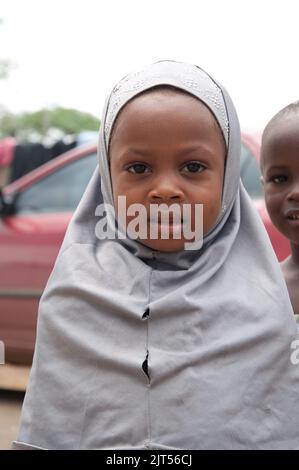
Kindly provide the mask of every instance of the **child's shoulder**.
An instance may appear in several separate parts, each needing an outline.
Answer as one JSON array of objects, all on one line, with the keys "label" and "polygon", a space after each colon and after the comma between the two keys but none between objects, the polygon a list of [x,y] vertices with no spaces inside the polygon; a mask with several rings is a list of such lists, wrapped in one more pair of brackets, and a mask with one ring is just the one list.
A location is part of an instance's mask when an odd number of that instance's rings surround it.
[{"label": "child's shoulder", "polygon": [[289,275],[290,270],[291,266],[291,256],[290,256],[284,260],[280,262],[280,266],[285,277],[287,276],[285,275]]},{"label": "child's shoulder", "polygon": [[299,292],[298,288],[299,278],[299,266],[296,265],[291,258],[290,256],[280,264],[287,286],[292,304],[294,312],[299,315]]},{"label": "child's shoulder", "polygon": [[298,283],[299,275],[299,265],[295,264],[290,254],[290,256],[280,263],[280,266],[282,270],[284,277],[286,281],[297,281]]},{"label": "child's shoulder", "polygon": [[298,288],[299,280],[299,267],[292,261],[291,256],[284,261],[280,264],[287,286],[294,312],[299,315],[299,292]]}]

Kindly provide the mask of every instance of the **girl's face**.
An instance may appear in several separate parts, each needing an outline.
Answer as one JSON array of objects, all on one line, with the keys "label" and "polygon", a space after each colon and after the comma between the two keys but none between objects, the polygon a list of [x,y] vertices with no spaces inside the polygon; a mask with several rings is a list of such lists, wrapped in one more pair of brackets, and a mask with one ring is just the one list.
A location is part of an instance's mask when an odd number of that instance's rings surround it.
[{"label": "girl's face", "polygon": [[[195,204],[203,204],[203,236],[213,227],[220,212],[224,176],[225,156],[225,146],[224,139],[215,119],[207,107],[195,98],[188,94],[170,90],[152,90],[135,98],[127,104],[119,114],[113,129],[110,146],[110,167],[115,208],[118,209],[118,196],[126,196],[127,207],[132,204],[138,203],[144,206],[148,215],[148,238],[140,240],[150,248],[161,251],[178,251],[183,249],[186,241],[182,231],[180,240],[172,237],[170,221],[170,239],[150,239],[149,214],[151,204],[177,204],[181,207],[185,204],[191,204],[191,225],[194,229],[194,212]],[[135,216],[126,216],[126,226]]]},{"label": "girl's face", "polygon": [[275,226],[292,242],[299,244],[299,115],[292,115],[283,119],[277,123],[265,138],[262,149],[262,169],[266,204],[269,215]]}]

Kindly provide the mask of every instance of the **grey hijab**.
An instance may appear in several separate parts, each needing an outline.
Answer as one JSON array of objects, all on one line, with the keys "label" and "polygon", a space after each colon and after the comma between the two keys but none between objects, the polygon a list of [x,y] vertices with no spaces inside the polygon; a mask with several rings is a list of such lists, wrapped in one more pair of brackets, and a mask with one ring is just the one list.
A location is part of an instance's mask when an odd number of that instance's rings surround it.
[{"label": "grey hijab", "polygon": [[[105,106],[100,134],[99,151],[100,162],[72,219],[55,265],[40,303],[36,349],[29,383],[23,408],[20,430],[13,448],[46,449],[294,449],[299,447],[299,366],[291,363],[291,345],[296,336],[296,325],[282,274],[262,223],[239,179],[240,133],[237,116],[231,100],[225,89],[198,67],[171,61],[161,61],[124,78],[114,89]],[[163,83],[184,89],[205,103],[213,113],[221,128],[227,145],[227,157],[222,209],[216,224],[205,238],[201,250],[172,253],[155,252],[135,240],[98,240],[95,235],[95,209],[101,201],[112,203],[112,193],[107,154],[107,146],[112,125],[121,107],[141,91]]]}]

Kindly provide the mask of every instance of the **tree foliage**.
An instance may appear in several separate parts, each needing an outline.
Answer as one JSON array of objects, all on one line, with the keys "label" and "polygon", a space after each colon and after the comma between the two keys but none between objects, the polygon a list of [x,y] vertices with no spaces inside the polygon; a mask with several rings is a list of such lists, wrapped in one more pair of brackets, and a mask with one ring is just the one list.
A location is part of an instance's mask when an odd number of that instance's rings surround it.
[{"label": "tree foliage", "polygon": [[[44,109],[34,112],[26,112],[19,114],[15,114],[6,110],[0,103],[0,137],[10,136],[14,136],[22,140],[41,140],[48,137],[53,131],[60,134],[60,136],[77,134],[83,131],[97,131],[99,128],[100,121],[91,114],[74,109],[69,109],[61,107],[56,107],[49,109]],[[0,57],[0,79],[7,78],[13,66],[11,61]],[[0,17],[0,27],[3,21]]]},{"label": "tree foliage", "polygon": [[82,131],[98,131],[100,122],[96,117],[88,113],[79,111],[75,109],[69,109],[60,107],[56,107],[51,109],[44,109],[34,112],[27,112],[19,114],[4,112],[0,118],[0,137],[9,136],[15,136],[23,140],[31,140],[30,136],[34,135],[35,139],[39,137],[41,138],[45,137],[54,129],[61,131],[61,135],[77,134]]}]

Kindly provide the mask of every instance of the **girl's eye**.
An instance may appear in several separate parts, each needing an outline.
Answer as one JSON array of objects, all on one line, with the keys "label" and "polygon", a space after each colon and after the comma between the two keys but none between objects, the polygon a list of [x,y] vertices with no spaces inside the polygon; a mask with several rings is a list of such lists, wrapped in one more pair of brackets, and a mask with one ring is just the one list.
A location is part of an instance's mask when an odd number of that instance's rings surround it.
[{"label": "girl's eye", "polygon": [[187,169],[187,172],[192,173],[198,173],[202,172],[205,168],[204,167],[201,163],[197,162],[189,162],[183,167]]},{"label": "girl's eye", "polygon": [[283,175],[279,175],[274,177],[273,177],[269,180],[272,182],[276,184],[285,182],[287,181],[287,177]]},{"label": "girl's eye", "polygon": [[140,163],[136,163],[127,168],[128,171],[132,173],[138,174],[142,174],[146,172],[146,170],[150,170],[149,169],[147,166],[147,165]]}]

